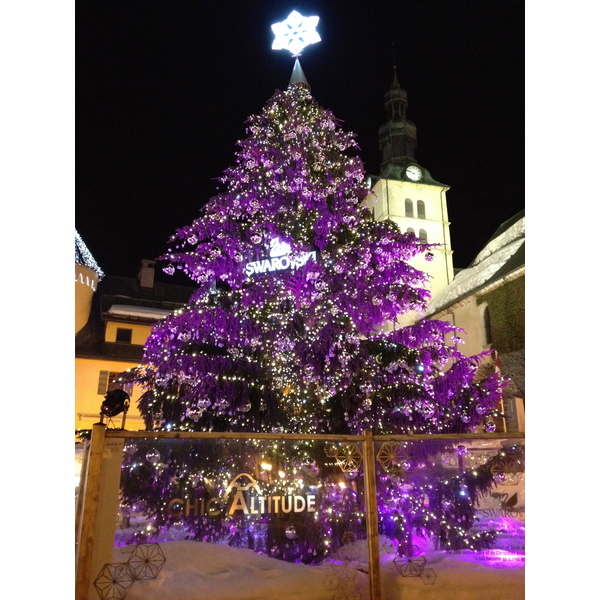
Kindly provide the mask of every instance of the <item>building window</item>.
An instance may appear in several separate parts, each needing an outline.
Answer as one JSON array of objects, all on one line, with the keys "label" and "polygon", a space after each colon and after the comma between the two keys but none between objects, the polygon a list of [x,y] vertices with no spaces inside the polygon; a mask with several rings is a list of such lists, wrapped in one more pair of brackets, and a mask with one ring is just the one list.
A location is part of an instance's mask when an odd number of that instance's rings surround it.
[{"label": "building window", "polygon": [[419,238],[421,242],[426,244],[428,242],[427,237],[427,233],[424,229],[420,229],[419,232]]},{"label": "building window", "polygon": [[425,205],[424,201],[420,200],[418,201],[417,202],[417,215],[419,219],[424,219],[426,218],[425,211]]},{"label": "building window", "polygon": [[414,229],[409,227],[408,229],[407,227],[407,233],[410,233],[415,234],[415,233]]},{"label": "building window", "polygon": [[407,198],[406,200],[405,198],[405,216],[408,217],[414,217],[413,203],[411,199]]},{"label": "building window", "polygon": [[116,333],[116,342],[131,343],[132,337],[132,329],[117,328]]},{"label": "building window", "polygon": [[119,380],[120,372],[112,372],[105,370],[100,370],[99,377],[97,394],[103,396],[107,393],[115,389],[122,389],[131,395],[132,385],[130,384],[125,385],[124,382]]}]

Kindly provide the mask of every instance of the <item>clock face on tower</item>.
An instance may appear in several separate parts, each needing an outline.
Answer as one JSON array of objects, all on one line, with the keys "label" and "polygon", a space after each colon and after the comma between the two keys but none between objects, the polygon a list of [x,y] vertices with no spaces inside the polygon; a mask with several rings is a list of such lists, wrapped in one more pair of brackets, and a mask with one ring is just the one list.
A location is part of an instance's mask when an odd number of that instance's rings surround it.
[{"label": "clock face on tower", "polygon": [[423,174],[421,168],[416,165],[410,165],[405,169],[405,174],[407,178],[413,181],[418,181],[422,179]]}]

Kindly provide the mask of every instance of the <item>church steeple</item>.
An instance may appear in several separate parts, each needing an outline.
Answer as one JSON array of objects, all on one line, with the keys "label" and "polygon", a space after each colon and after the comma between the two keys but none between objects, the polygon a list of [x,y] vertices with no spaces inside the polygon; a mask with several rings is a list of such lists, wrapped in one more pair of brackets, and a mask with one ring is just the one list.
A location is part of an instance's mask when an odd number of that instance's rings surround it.
[{"label": "church steeple", "polygon": [[[385,108],[387,120],[379,129],[379,147],[381,154],[381,175],[370,178],[371,193],[365,198],[364,205],[370,210],[375,221],[393,221],[403,232],[415,234],[423,243],[434,245],[429,251],[414,257],[410,262],[411,266],[429,275],[428,287],[434,300],[451,283],[454,274],[446,195],[449,186],[433,179],[429,171],[417,163],[415,156],[417,144],[417,127],[406,117],[408,104],[407,93],[399,84],[395,63],[391,87],[385,95]],[[413,324],[423,316],[410,311],[398,319],[394,327]]]},{"label": "church steeple", "polygon": [[406,118],[408,103],[406,90],[401,87],[397,76],[396,65],[393,66],[394,74],[390,90],[385,95],[385,108],[387,120],[379,129],[379,147],[381,154],[381,176],[389,178],[398,178],[406,165],[416,162],[415,157],[415,150],[417,146],[417,129],[414,123]]},{"label": "church steeple", "polygon": [[406,115],[406,109],[408,104],[407,99],[407,93],[400,85],[397,76],[397,69],[395,64],[393,67],[394,75],[390,90],[385,95],[385,108],[388,120],[392,120],[396,116],[404,119]]}]

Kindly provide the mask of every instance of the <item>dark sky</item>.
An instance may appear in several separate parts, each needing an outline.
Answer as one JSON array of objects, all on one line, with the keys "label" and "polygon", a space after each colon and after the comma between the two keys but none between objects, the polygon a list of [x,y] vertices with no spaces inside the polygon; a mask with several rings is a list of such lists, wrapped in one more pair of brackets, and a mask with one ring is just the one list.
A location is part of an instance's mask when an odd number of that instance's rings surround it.
[{"label": "dark sky", "polygon": [[384,95],[391,85],[394,41],[399,81],[408,94],[408,116],[418,128],[417,160],[438,180],[451,186],[447,195],[455,267],[466,267],[500,224],[524,207],[525,21],[523,1],[423,0],[289,2],[255,0],[81,1],[76,2],[76,227],[101,267],[108,274],[134,277],[141,258],[155,258],[165,250],[169,235],[196,218],[203,203],[216,193],[216,178],[233,163],[237,140],[245,137],[245,118],[259,111],[275,90],[287,87],[293,64],[289,51],[272,49],[271,24],[285,19],[292,10],[320,17],[318,31],[323,41],[305,48],[300,61],[316,100],[342,120],[344,129],[355,132],[368,173],[379,174],[378,128],[385,121]]}]

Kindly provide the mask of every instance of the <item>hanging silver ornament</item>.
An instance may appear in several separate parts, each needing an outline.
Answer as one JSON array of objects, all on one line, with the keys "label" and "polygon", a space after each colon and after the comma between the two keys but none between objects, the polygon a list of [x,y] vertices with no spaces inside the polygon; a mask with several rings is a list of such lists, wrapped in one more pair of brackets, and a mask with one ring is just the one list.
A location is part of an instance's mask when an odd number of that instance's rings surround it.
[{"label": "hanging silver ornament", "polygon": [[154,464],[158,463],[161,457],[160,453],[155,449],[151,449],[153,450],[149,450],[146,454],[146,459],[150,462]]},{"label": "hanging silver ornament", "polygon": [[198,407],[192,407],[186,410],[186,416],[196,422],[200,419],[204,411]]},{"label": "hanging silver ornament", "polygon": [[429,418],[433,416],[435,412],[434,408],[431,404],[427,403],[423,403],[423,404],[420,409],[421,414],[426,418]]},{"label": "hanging silver ornament", "polygon": [[181,331],[178,335],[178,339],[184,342],[188,342],[190,340],[191,336],[190,332],[186,331]]},{"label": "hanging silver ornament", "polygon": [[202,475],[199,473],[194,473],[189,476],[189,482],[195,487],[197,487],[199,483],[203,481]]}]

